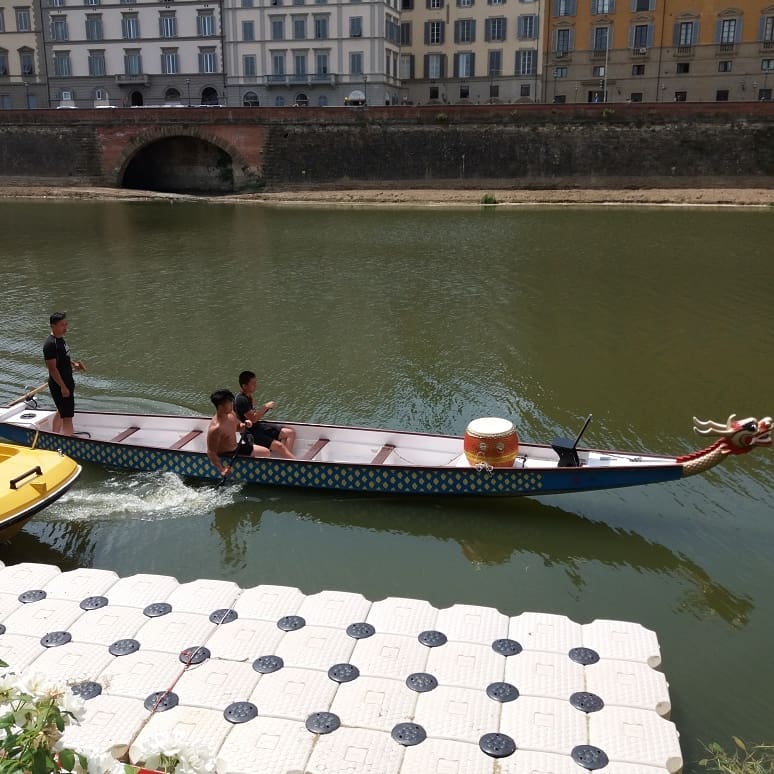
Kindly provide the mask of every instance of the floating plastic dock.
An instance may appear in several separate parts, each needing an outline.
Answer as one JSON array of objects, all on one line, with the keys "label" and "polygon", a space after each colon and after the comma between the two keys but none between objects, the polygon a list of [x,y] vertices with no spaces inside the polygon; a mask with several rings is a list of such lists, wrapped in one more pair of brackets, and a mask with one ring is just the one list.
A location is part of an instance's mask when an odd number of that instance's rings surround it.
[{"label": "floating plastic dock", "polygon": [[671,706],[656,634],[635,623],[600,619],[583,625],[562,616],[529,612],[510,618],[492,608],[458,604],[441,610],[422,600],[392,597],[373,603],[356,593],[326,591],[306,596],[296,588],[265,585],[244,589],[229,581],[207,580],[179,583],[174,577],[147,574],[121,578],[109,571],[85,568],[63,573],[54,565],[32,564],[0,565],[0,657],[18,673],[33,671],[70,684],[86,701],[85,719],[64,731],[67,746],[94,749],[129,748],[131,759],[146,735],[176,730],[217,758],[219,774],[504,774],[579,774],[583,769],[612,774],[676,774],[683,766],[677,729],[669,719]]}]

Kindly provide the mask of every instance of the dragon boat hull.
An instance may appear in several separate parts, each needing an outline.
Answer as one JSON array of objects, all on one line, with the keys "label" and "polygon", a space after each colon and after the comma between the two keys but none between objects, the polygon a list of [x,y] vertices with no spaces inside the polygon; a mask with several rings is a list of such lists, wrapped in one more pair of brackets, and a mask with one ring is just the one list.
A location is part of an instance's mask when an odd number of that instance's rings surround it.
[{"label": "dragon boat hull", "polygon": [[[679,458],[647,454],[577,448],[577,466],[562,466],[555,446],[521,443],[515,462],[509,467],[495,467],[485,463],[473,464],[465,455],[463,437],[329,425],[281,422],[296,429],[295,459],[236,457],[229,480],[238,483],[384,494],[450,496],[528,496],[610,489],[673,481],[689,475]],[[220,480],[220,475],[205,454],[209,417],[77,412],[74,421],[76,436],[64,436],[51,431],[53,412],[24,406],[0,412],[0,435],[18,443],[61,452],[80,461],[134,471],[163,471],[197,479]]]}]

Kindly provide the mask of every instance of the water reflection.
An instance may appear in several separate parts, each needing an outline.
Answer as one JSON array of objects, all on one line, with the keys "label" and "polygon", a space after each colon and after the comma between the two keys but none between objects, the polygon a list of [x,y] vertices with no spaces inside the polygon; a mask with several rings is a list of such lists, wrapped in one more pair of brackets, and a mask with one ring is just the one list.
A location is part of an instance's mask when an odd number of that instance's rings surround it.
[{"label": "water reflection", "polygon": [[[472,565],[493,566],[508,564],[520,555],[531,554],[540,558],[545,567],[559,567],[579,592],[587,585],[585,567],[592,561],[614,568],[630,567],[640,572],[652,572],[669,578],[689,587],[689,591],[678,598],[677,609],[701,619],[713,614],[737,629],[748,623],[754,605],[750,597],[736,594],[711,578],[707,571],[687,556],[629,530],[611,527],[533,500],[520,500],[515,515],[513,502],[495,501],[483,505],[478,501],[460,500],[439,502],[424,499],[419,506],[400,498],[350,497],[332,500],[332,507],[320,508],[318,495],[282,495],[280,516],[315,522],[348,531],[366,531],[432,538],[457,544],[462,554]],[[251,498],[248,489],[249,508],[222,507],[215,510],[212,528],[220,539],[224,561],[235,570],[245,566],[250,545],[260,531],[264,517],[278,513],[278,501],[261,502]]]}]

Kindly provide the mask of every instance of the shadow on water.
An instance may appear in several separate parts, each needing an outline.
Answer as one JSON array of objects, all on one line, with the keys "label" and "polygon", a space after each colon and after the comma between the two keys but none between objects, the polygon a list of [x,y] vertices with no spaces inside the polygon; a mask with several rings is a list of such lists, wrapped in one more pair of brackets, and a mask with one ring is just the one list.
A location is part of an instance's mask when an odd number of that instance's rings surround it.
[{"label": "shadow on water", "polygon": [[493,567],[509,563],[516,554],[531,554],[540,558],[545,566],[561,568],[577,590],[581,591],[587,584],[583,567],[594,561],[613,568],[629,567],[639,572],[653,572],[683,583],[690,590],[679,599],[678,608],[698,618],[713,614],[735,628],[745,627],[754,606],[750,597],[736,594],[711,578],[706,570],[684,554],[647,539],[633,531],[609,526],[530,499],[489,501],[482,505],[481,500],[423,500],[419,505],[404,498],[385,498],[362,496],[330,498],[328,507],[321,508],[319,496],[304,493],[282,496],[269,502],[253,498],[249,487],[244,495],[251,508],[222,507],[215,510],[212,528],[220,537],[224,559],[232,566],[243,566],[247,561],[249,535],[260,532],[263,519],[276,514],[345,530],[396,534],[456,543],[464,557],[473,565]]}]

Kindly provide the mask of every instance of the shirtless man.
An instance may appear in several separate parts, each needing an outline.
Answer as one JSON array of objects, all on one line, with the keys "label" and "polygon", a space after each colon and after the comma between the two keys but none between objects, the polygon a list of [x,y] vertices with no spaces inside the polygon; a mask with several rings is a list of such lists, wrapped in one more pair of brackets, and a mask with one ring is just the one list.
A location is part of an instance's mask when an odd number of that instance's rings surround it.
[{"label": "shirtless man", "polygon": [[296,435],[295,429],[288,427],[281,427],[267,422],[261,421],[267,412],[275,407],[275,401],[268,401],[258,408],[254,407],[253,396],[257,386],[257,378],[255,373],[251,371],[244,371],[239,374],[240,393],[235,398],[234,410],[241,421],[250,420],[253,425],[252,432],[254,444],[275,452],[286,458],[294,458],[292,451]]}]

